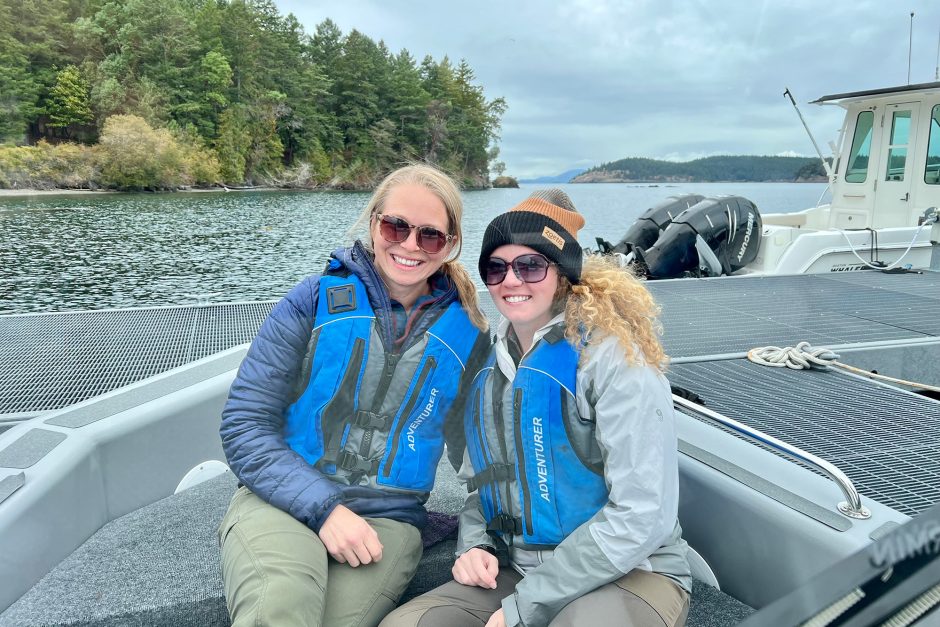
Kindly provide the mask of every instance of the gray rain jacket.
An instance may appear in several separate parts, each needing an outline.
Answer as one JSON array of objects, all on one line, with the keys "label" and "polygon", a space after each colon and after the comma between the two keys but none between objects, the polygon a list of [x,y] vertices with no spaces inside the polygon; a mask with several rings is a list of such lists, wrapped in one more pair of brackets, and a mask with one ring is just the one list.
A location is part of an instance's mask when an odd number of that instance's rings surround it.
[{"label": "gray rain jacket", "polygon": [[[616,338],[608,337],[588,345],[577,374],[576,397],[579,413],[596,421],[595,436],[604,461],[604,477],[610,494],[607,504],[552,550],[528,550],[517,536],[510,546],[510,562],[525,575],[513,594],[501,601],[507,625],[546,626],[568,603],[638,568],[668,576],[689,592],[692,588],[686,548],[678,521],[678,459],[674,412],[669,385],[665,377],[649,366],[630,366]],[[489,535],[477,492],[469,497],[461,513],[457,555],[479,545],[495,546],[494,539]],[[517,369],[509,353],[507,340],[508,322],[504,319],[497,330],[496,363],[508,383],[513,381]],[[535,334],[536,343],[556,325],[565,323],[561,313]],[[466,454],[460,475],[465,481],[475,473]],[[512,424],[504,424],[507,443],[513,443]],[[520,516],[518,498],[511,502],[512,516]],[[510,494],[520,493],[513,479]],[[512,416],[509,405],[502,415]],[[505,394],[503,403],[512,403]]]}]

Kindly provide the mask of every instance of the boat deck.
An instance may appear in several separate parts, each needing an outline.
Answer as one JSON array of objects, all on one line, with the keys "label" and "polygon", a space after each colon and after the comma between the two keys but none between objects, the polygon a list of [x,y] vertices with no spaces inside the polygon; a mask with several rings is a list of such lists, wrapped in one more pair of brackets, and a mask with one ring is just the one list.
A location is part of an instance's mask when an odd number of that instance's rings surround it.
[{"label": "boat deck", "polygon": [[764,346],[792,346],[805,339],[815,346],[827,346],[841,353],[840,361],[854,365],[877,364],[883,374],[894,374],[889,367],[900,364],[922,382],[937,384],[936,360],[940,357],[940,273],[884,274],[876,271],[843,274],[751,277],[656,282],[649,285],[663,309],[664,344],[673,361],[669,374],[670,382],[691,390],[704,399],[707,407],[839,466],[862,494],[913,518],[940,500],[940,402],[840,370],[802,371],[756,365],[743,358],[748,349]]}]

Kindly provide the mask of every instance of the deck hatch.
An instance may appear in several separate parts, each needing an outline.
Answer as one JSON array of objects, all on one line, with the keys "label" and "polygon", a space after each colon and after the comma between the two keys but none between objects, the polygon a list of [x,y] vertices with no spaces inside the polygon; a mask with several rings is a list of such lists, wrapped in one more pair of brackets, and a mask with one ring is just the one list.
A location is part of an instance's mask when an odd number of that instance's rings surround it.
[{"label": "deck hatch", "polygon": [[912,517],[940,500],[940,403],[839,372],[797,371],[759,366],[741,359],[673,365],[668,376],[671,382],[693,390],[704,398],[709,408],[805,450],[834,464],[847,474],[863,497],[871,498]]}]

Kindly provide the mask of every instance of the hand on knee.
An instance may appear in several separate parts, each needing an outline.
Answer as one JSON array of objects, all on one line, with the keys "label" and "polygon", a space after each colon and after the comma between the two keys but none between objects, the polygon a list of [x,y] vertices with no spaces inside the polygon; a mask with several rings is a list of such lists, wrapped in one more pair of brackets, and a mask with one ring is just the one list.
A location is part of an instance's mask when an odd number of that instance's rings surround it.
[{"label": "hand on knee", "polygon": [[499,566],[497,557],[482,549],[472,548],[460,556],[456,561],[452,570],[452,574],[457,582],[466,585],[492,589],[496,588],[496,577],[499,571]]},{"label": "hand on knee", "polygon": [[340,505],[334,509],[320,528],[319,536],[329,554],[337,561],[355,567],[381,560],[383,547],[376,532],[367,521],[344,506]]}]

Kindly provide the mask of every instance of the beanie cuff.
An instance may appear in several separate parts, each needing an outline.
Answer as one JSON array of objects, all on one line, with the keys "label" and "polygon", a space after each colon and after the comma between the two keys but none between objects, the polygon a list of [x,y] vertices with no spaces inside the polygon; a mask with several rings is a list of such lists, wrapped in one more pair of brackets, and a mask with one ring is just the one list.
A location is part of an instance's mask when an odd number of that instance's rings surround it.
[{"label": "beanie cuff", "polygon": [[521,203],[512,208],[509,213],[519,211],[523,211],[535,213],[549,217],[557,223],[566,231],[570,234],[575,234],[584,226],[585,220],[583,216],[576,212],[559,207],[542,199],[530,197],[526,199]]}]

